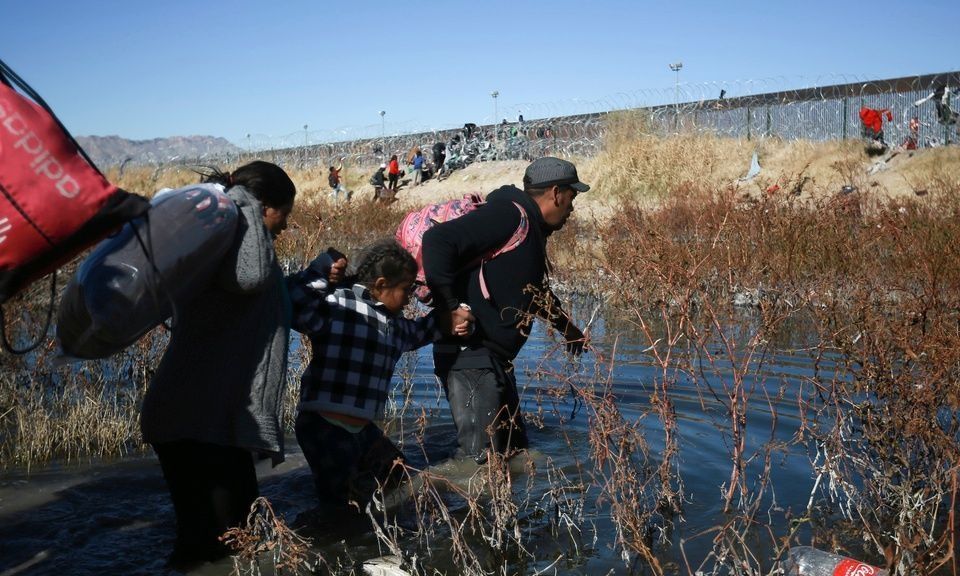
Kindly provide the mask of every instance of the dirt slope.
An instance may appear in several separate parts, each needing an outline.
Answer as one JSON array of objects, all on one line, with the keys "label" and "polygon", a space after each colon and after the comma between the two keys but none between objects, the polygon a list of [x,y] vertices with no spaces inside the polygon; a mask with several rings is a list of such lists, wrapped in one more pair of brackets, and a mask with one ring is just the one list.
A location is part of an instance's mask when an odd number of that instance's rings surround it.
[{"label": "dirt slope", "polygon": [[[914,198],[945,184],[960,188],[960,146],[900,152],[877,157],[867,157],[862,144],[855,142],[812,143],[808,142],[766,142],[759,144],[744,141],[716,140],[708,149],[698,148],[699,154],[711,154],[710,170],[698,176],[699,184],[718,190],[732,189],[738,193],[754,196],[765,194],[796,194],[802,200],[814,200],[831,196],[845,186],[855,186],[861,193],[882,198],[909,197]],[[418,187],[403,186],[398,195],[398,207],[412,208],[474,192],[487,193],[504,184],[521,185],[527,161],[499,161],[473,164],[455,172],[444,181],[428,180]],[[575,160],[582,180],[594,186],[591,191],[579,197],[576,205],[578,212],[601,217],[621,204],[623,196],[630,196],[630,190],[614,190],[607,184],[606,173],[617,168],[608,157]],[[758,154],[761,170],[759,175],[748,181],[737,181],[748,172],[754,149]],[[364,183],[354,185],[355,199],[372,198],[373,187]],[[671,190],[667,189],[637,199],[653,207]],[[364,182],[367,176],[356,175],[352,182]]]}]

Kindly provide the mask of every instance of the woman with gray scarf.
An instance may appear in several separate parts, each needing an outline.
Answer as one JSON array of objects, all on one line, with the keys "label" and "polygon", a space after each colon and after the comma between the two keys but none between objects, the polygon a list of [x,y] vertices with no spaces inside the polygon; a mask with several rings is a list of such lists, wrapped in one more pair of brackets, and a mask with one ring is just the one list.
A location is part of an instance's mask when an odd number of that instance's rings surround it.
[{"label": "woman with gray scarf", "polygon": [[[225,556],[228,551],[218,539],[229,527],[241,525],[259,493],[253,454],[271,456],[275,464],[283,460],[282,399],[285,382],[290,323],[290,302],[272,241],[286,228],[296,192],[294,183],[279,166],[257,160],[227,174],[216,170],[204,175],[204,181],[222,184],[241,214],[235,241],[222,262],[213,283],[182,308],[167,349],[145,396],[141,418],[141,431],[158,455],[177,516],[177,539],[168,563],[172,568],[183,569]],[[331,280],[345,268],[345,260],[335,265]]]}]

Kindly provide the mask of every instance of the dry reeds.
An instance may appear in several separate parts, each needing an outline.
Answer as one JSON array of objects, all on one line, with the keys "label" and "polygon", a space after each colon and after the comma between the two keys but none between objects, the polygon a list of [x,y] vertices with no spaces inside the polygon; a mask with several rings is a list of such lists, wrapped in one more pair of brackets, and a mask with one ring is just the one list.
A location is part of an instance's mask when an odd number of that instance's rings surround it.
[{"label": "dry reeds", "polygon": [[[650,573],[763,574],[773,571],[770,560],[801,540],[882,559],[897,574],[932,574],[955,562],[960,421],[960,182],[953,167],[934,164],[908,176],[915,197],[890,197],[867,176],[856,144],[764,144],[773,165],[787,152],[801,157],[801,163],[738,185],[726,159],[752,152],[744,143],[695,136],[661,139],[643,136],[643,119],[625,120],[593,167],[605,166],[594,192],[617,197],[617,210],[606,221],[572,222],[550,240],[556,283],[599,293],[641,339],[655,377],[641,383],[651,401],[638,419],[625,416],[610,383],[617,350],[597,350],[597,373],[582,377],[550,349],[528,378],[539,383],[538,408],[526,416],[533,427],[553,416],[576,461],[575,473],[532,458],[522,467],[494,457],[462,485],[453,485],[433,473],[408,470],[407,500],[415,522],[402,527],[376,506],[367,510],[380,542],[416,574],[453,563],[460,573],[507,573],[546,560],[529,539],[539,526],[569,544],[568,560],[583,552],[582,542],[592,523],[587,502],[598,502],[616,531],[604,544]],[[135,424],[140,395],[163,348],[162,331],[112,362],[72,372],[51,368],[49,348],[24,359],[3,358],[0,392],[3,464],[27,466],[50,458],[116,454],[140,446]],[[277,244],[282,262],[295,269],[331,245],[348,252],[393,232],[403,213],[356,197],[350,204],[329,202],[319,173],[306,174],[290,231]],[[694,389],[702,412],[716,427],[726,455],[716,497],[724,514],[716,524],[678,542],[684,564],[671,566],[663,554],[691,499],[683,477],[675,392],[680,384]],[[815,483],[805,510],[779,510],[771,473],[779,452],[806,451]],[[792,386],[771,377],[765,367],[787,335],[808,355],[815,374]],[[429,421],[424,409],[410,410],[410,367],[399,387],[393,417],[419,415],[412,437],[421,443]],[[570,400],[587,414],[589,451],[570,437],[558,405]],[[128,171],[129,187],[177,184],[177,172],[161,170],[138,175]],[[789,442],[777,438],[780,408],[796,405],[800,421]],[[304,340],[292,365],[286,405],[288,427],[296,398],[296,375],[310,351]],[[33,327],[42,316],[38,298],[28,299],[11,323]],[[687,558],[688,543],[709,538],[709,553]],[[809,328],[801,334],[790,334],[797,322]],[[765,192],[774,183],[781,192]]]},{"label": "dry reeds", "polygon": [[[776,421],[776,405],[785,400],[785,390],[763,385],[762,366],[773,336],[792,318],[812,319],[820,328],[813,341],[806,343],[817,366],[826,354],[845,359],[829,373],[821,373],[809,389],[793,392],[804,409],[799,441],[816,448],[810,454],[840,515],[858,527],[847,538],[865,537],[898,573],[930,573],[953,557],[953,511],[960,454],[957,448],[960,381],[960,295],[958,193],[956,184],[950,193],[937,192],[924,202],[871,199],[862,193],[839,194],[818,203],[802,204],[787,196],[754,200],[706,189],[675,191],[657,211],[626,206],[603,233],[606,271],[615,278],[615,300],[632,312],[669,384],[669,366],[697,384],[704,397],[721,403],[732,470],[724,492],[724,506],[732,520],[713,531],[715,560],[737,571],[760,566],[745,543],[761,524],[757,514],[769,482],[769,464],[776,442],[749,453],[744,442],[751,404],[764,403]],[[760,313],[745,335],[730,312],[730,302],[746,302]],[[819,525],[821,539],[851,543],[830,523]],[[743,472],[750,461],[762,463],[760,481],[747,482]],[[649,317],[660,320],[652,331]]]},{"label": "dry reeds", "polygon": [[233,552],[233,574],[238,576],[243,575],[259,576],[262,572],[260,563],[266,560],[272,570],[268,573],[280,575],[286,573],[298,574],[302,573],[313,573],[316,568],[324,564],[323,558],[310,550],[310,542],[288,527],[283,519],[277,516],[268,500],[260,496],[253,502],[245,525],[231,528],[220,538]]}]

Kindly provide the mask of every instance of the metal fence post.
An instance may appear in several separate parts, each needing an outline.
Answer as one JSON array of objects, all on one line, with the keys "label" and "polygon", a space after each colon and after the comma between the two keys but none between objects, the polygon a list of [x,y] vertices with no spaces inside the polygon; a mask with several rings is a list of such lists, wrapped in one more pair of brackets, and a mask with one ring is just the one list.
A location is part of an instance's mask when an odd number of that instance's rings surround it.
[{"label": "metal fence post", "polygon": [[847,138],[847,99],[845,95],[841,100],[842,112],[841,135],[841,139],[844,140]]},{"label": "metal fence post", "polygon": [[751,110],[749,104],[746,109],[746,118],[747,140],[751,140]]},{"label": "metal fence post", "polygon": [[769,104],[765,105],[766,122],[765,137],[770,138],[771,136],[771,116]]}]

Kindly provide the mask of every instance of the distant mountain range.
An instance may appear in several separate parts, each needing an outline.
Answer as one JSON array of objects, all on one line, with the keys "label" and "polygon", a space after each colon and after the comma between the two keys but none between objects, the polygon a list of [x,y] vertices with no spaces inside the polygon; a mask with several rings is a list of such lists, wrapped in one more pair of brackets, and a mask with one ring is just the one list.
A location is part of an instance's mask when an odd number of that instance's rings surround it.
[{"label": "distant mountain range", "polygon": [[98,167],[103,168],[120,165],[127,161],[134,164],[151,164],[181,161],[196,161],[211,160],[237,153],[241,150],[222,137],[200,136],[181,136],[138,141],[125,139],[117,136],[79,136],[76,140]]}]

